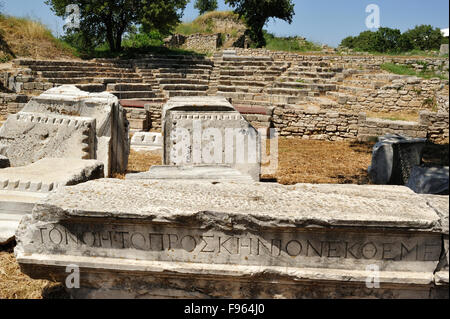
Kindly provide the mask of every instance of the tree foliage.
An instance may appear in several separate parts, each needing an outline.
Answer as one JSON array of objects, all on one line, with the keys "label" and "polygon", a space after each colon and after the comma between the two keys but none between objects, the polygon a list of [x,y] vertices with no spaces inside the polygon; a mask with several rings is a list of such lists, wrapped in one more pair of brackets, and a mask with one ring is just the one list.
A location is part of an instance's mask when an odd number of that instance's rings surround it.
[{"label": "tree foliage", "polygon": [[341,45],[342,46],[360,51],[388,53],[389,52],[394,53],[410,51],[414,49],[419,50],[434,50],[439,49],[441,42],[442,44],[443,37],[439,29],[428,25],[421,25],[407,31],[402,34],[399,29],[384,28],[380,28],[376,31],[367,31],[361,32],[358,36],[354,37],[350,36],[342,40]]},{"label": "tree foliage", "polygon": [[207,12],[213,11],[217,10],[218,6],[218,4],[217,0],[196,0],[194,6],[194,8],[199,10],[199,14],[202,15]]},{"label": "tree foliage", "polygon": [[263,32],[263,28],[270,18],[277,18],[291,23],[294,15],[294,5],[292,0],[225,0],[225,3],[234,8],[234,12],[238,14],[239,16],[244,18],[248,27],[248,34],[257,47],[263,47],[266,43]]},{"label": "tree foliage", "polygon": [[407,40],[414,49],[421,50],[426,50],[439,49],[443,39],[443,36],[439,28],[434,28],[430,25],[421,25],[414,28],[403,33]]},{"label": "tree foliage", "polygon": [[81,43],[86,48],[95,46],[106,41],[112,51],[121,51],[123,35],[131,29],[131,27],[137,24],[141,25],[146,32],[155,29],[165,34],[171,31],[180,21],[183,11],[187,4],[188,0],[46,0],[45,3],[49,5],[56,15],[65,18],[67,18],[66,7],[71,4],[79,5],[80,13],[80,29],[67,28],[69,38],[73,33],[76,41]]}]

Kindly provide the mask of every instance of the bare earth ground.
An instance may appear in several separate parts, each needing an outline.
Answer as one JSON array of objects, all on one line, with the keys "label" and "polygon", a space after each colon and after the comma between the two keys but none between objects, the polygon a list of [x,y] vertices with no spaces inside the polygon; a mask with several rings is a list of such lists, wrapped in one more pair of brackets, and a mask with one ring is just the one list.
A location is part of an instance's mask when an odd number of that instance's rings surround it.
[{"label": "bare earth ground", "polygon": [[[279,141],[279,170],[275,176],[263,176],[263,180],[276,181],[283,184],[308,183],[341,183],[368,184],[367,168],[370,164],[373,143],[340,142],[314,141],[282,138]],[[62,290],[60,285],[42,280],[33,280],[21,273],[12,252],[13,244],[8,247],[0,247],[0,299],[22,299],[61,298],[66,297]],[[129,172],[147,171],[151,165],[161,165],[161,155],[157,152],[138,152],[132,151],[129,160]],[[448,145],[433,145],[426,148],[424,159],[425,163],[429,164],[448,165],[449,159]],[[123,178],[125,175],[118,175],[117,178]]]}]

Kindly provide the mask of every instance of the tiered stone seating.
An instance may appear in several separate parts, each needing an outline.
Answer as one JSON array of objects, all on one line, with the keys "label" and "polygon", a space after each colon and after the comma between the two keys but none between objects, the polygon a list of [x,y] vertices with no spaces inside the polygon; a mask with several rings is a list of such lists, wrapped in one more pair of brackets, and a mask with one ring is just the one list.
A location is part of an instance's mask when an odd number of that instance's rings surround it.
[{"label": "tiered stone seating", "polygon": [[267,89],[273,81],[274,81],[286,71],[290,64],[280,61],[274,61],[272,58],[263,56],[252,57],[238,56],[224,56],[221,61],[217,61],[215,66],[220,69],[217,81],[217,92],[216,94],[231,98],[234,106],[250,106],[269,107],[275,104],[267,93]]},{"label": "tiered stone seating", "polygon": [[152,85],[154,89],[160,90],[166,99],[175,96],[206,96],[209,88],[210,75],[213,68],[213,62],[207,59],[200,57],[182,55],[166,56],[151,55],[133,61],[136,71],[142,78],[144,83]]},{"label": "tiered stone seating", "polygon": [[95,83],[99,84],[118,83],[122,82],[131,83],[139,83],[143,81],[138,74],[136,74],[129,63],[125,61],[110,62],[102,61],[92,61],[88,62],[82,61],[58,61],[36,60],[16,60],[15,63],[21,66],[26,66],[32,70],[32,74],[36,82],[51,83],[55,85],[72,84],[90,84]]}]

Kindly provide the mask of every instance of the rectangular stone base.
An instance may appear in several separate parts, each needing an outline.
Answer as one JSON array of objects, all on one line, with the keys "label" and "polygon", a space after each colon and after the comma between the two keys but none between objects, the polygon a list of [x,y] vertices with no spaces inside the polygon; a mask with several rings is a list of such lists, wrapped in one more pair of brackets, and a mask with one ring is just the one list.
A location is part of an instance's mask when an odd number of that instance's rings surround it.
[{"label": "rectangular stone base", "polygon": [[[380,280],[379,288],[367,288],[366,279],[373,275],[370,271],[354,271],[338,269],[319,269],[311,268],[299,269],[292,267],[273,267],[217,265],[144,261],[116,260],[108,258],[98,258],[94,261],[89,257],[77,257],[77,263],[80,267],[81,281],[80,288],[66,288],[67,293],[74,298],[87,299],[132,299],[187,298],[191,299],[228,298],[275,298],[280,299],[323,298],[350,298],[407,299],[449,298],[448,286],[429,286],[433,276],[424,273],[384,272]],[[55,258],[35,254],[21,258],[21,270],[38,278],[47,277],[49,273],[58,274],[54,279],[64,283],[68,274],[66,267],[73,264],[72,256],[60,256]]]},{"label": "rectangular stone base", "polygon": [[33,278],[54,279],[64,283],[72,271],[67,266],[79,268],[80,288],[67,290],[76,298],[351,298],[440,298],[448,296],[448,237],[448,196],[433,197],[417,195],[405,187],[386,186],[318,185],[300,184],[289,186],[267,183],[215,182],[182,180],[113,180],[103,179],[60,189],[36,205],[31,216],[24,216],[17,232],[16,257],[24,272]]}]

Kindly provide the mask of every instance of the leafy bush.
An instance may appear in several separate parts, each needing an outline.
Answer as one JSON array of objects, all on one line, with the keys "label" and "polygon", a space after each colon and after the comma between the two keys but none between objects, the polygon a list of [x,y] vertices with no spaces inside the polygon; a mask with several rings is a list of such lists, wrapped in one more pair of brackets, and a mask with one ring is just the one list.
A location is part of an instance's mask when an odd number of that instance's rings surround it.
[{"label": "leafy bush", "polygon": [[264,30],[264,36],[266,43],[266,49],[277,51],[301,52],[314,51],[321,51],[321,47],[313,43],[298,37],[278,37]]},{"label": "leafy bush", "polygon": [[376,31],[367,31],[361,32],[358,36],[354,37],[351,36],[346,38],[341,41],[341,46],[342,46],[359,51],[385,53],[394,53],[407,52],[413,50],[418,50],[422,51],[427,50],[437,50],[442,42],[443,37],[439,29],[428,25],[421,25],[407,31],[402,34],[399,29],[385,28],[380,28]]},{"label": "leafy bush", "polygon": [[131,33],[124,38],[123,45],[126,48],[145,48],[155,46],[163,46],[163,38],[161,34],[156,30],[146,33],[142,32],[135,33]]}]

